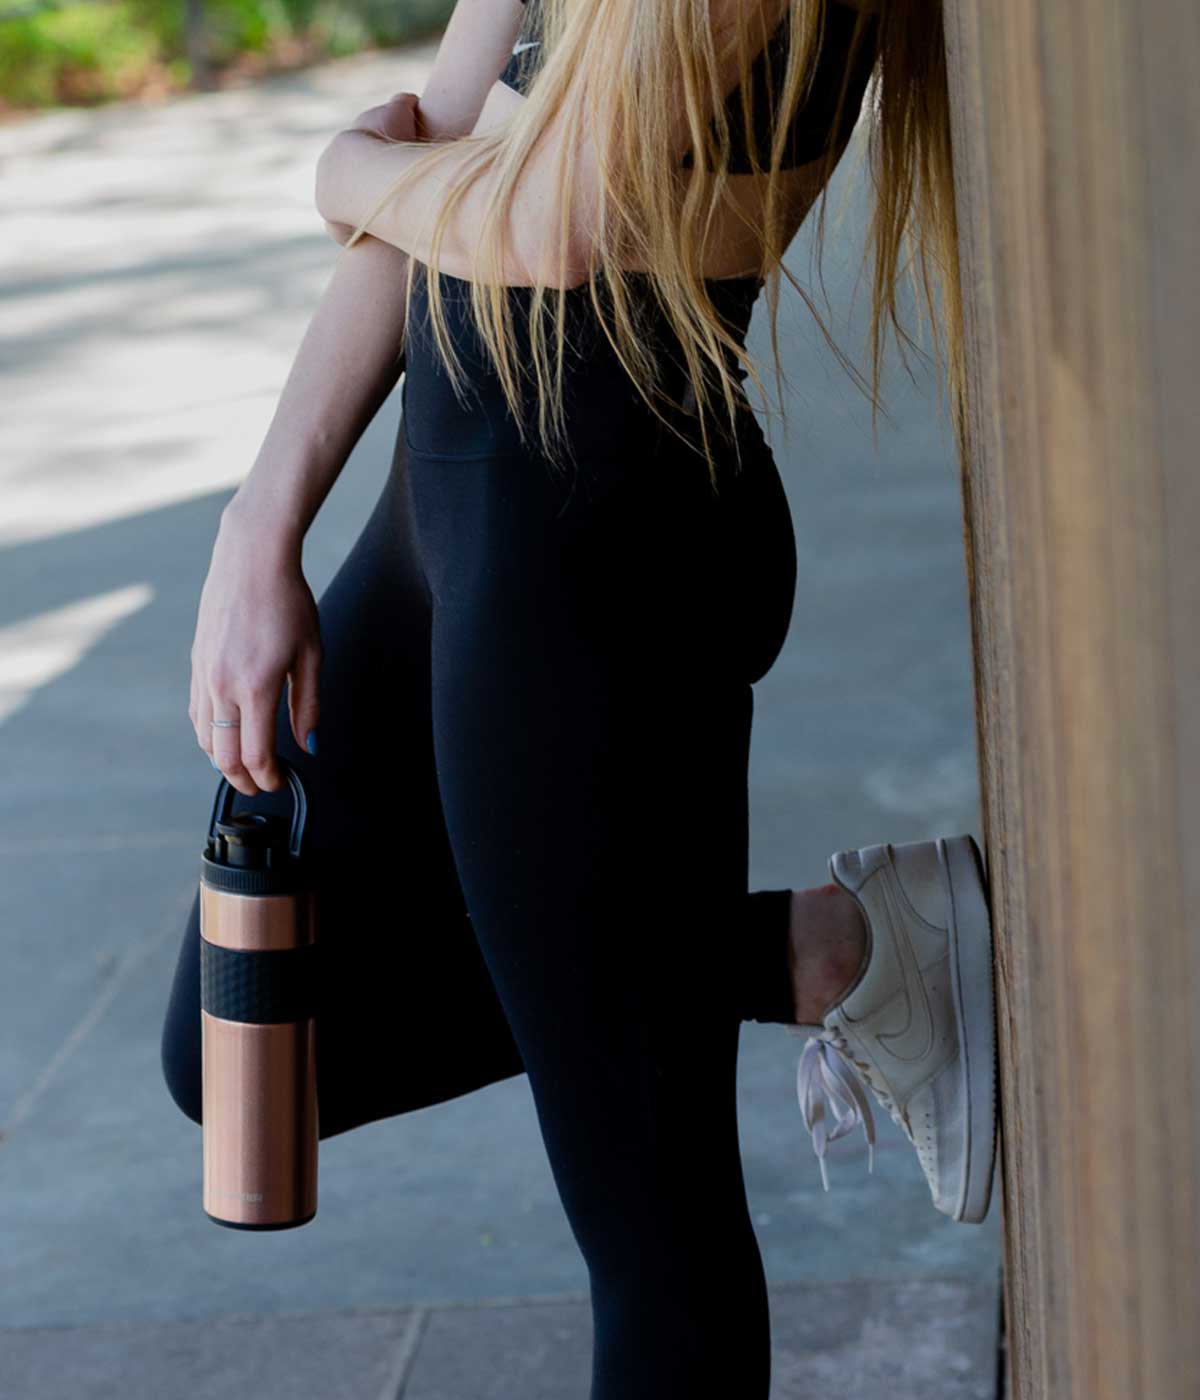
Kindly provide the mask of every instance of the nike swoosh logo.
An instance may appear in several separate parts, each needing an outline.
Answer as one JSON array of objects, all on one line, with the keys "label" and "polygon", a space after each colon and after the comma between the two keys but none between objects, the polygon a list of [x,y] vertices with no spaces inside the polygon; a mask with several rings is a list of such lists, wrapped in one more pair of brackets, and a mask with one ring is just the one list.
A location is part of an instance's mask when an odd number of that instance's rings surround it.
[{"label": "nike swoosh logo", "polygon": [[884,901],[894,934],[894,945],[896,949],[907,1003],[907,1017],[903,1028],[891,1032],[877,1031],[877,1039],[885,1044],[890,1054],[903,1061],[916,1061],[928,1054],[933,1047],[935,1036],[934,1020],[915,951],[906,929],[888,877],[885,871],[882,883],[885,895]]},{"label": "nike swoosh logo", "polygon": [[538,47],[538,41],[530,41],[513,45],[512,54],[517,54],[529,48]]}]

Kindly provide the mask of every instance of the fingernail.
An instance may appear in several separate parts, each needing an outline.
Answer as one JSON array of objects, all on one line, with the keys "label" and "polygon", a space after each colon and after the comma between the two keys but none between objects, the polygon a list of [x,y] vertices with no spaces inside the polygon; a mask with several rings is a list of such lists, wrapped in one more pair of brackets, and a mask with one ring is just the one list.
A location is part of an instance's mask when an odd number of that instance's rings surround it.
[{"label": "fingernail", "polygon": [[317,753],[317,731],[313,729],[308,732],[306,739],[306,746],[309,753],[315,756]]},{"label": "fingernail", "polygon": [[208,755],[210,763],[214,770],[219,771],[219,766],[215,759],[212,755]]}]

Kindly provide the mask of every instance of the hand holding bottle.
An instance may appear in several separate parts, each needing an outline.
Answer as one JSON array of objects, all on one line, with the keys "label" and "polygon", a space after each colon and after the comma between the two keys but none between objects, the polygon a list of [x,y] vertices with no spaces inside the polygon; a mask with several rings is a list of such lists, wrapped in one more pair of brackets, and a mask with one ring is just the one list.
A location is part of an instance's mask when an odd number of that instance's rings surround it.
[{"label": "hand holding bottle", "polygon": [[[254,520],[227,506],[214,546],[209,571],[202,591],[191,655],[192,670],[189,712],[199,744],[236,790],[248,796],[281,788],[283,780],[275,749],[276,712],[283,685],[287,682],[291,729],[299,747],[315,752],[319,702],[319,674],[322,651],[317,603],[302,572],[300,544],[253,525]],[[212,720],[236,720],[239,724],[213,726]]]}]

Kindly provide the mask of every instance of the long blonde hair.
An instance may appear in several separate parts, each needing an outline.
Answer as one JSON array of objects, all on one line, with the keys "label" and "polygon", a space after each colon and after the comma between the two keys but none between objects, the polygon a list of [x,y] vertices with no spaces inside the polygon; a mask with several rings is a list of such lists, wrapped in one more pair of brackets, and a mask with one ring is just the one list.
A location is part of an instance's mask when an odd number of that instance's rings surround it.
[{"label": "long blonde hair", "polygon": [[[631,262],[681,345],[711,477],[717,481],[710,428],[722,403],[732,430],[741,399],[737,364],[766,399],[757,365],[716,309],[704,279],[702,254],[729,180],[730,139],[717,56],[736,52],[749,154],[755,171],[768,175],[759,239],[777,383],[781,382],[777,319],[782,274],[804,298],[834,353],[870,399],[875,425],[886,333],[892,325],[900,345],[923,351],[901,323],[896,300],[902,253],[931,320],[935,354],[945,370],[960,461],[967,462],[965,383],[950,125],[941,0],[879,0],[877,53],[863,105],[873,202],[863,260],[873,259],[870,383],[840,352],[808,293],[782,261],[789,232],[778,177],[790,119],[806,96],[807,78],[823,32],[826,0],[786,0],[789,61],[776,108],[771,151],[755,151],[751,63],[768,38],[767,7],[734,5],[734,24],[715,34],[708,0],[541,0],[541,36],[525,101],[502,128],[438,143],[390,187],[354,238],[419,169],[439,165],[450,147],[470,153],[465,174],[455,180],[436,213],[427,268],[429,312],[436,345],[455,390],[462,393],[463,372],[448,331],[437,272],[443,235],[455,208],[477,179],[493,171],[493,193],[480,221],[469,282],[471,314],[523,436],[522,376],[532,373],[537,386],[537,429],[543,454],[553,462],[568,439],[562,391],[566,354],[565,297],[580,294],[565,264],[575,212],[578,138],[587,130],[597,142],[598,192],[585,288],[609,342],[646,403],[662,418],[659,368],[641,330],[641,298],[632,291]],[[502,271],[509,234],[508,208],[515,187],[542,134],[557,119],[566,138],[559,145],[559,277],[530,287],[527,348],[518,343]],[[820,257],[828,179],[845,147],[832,147],[814,170],[821,186],[815,248]],[[696,159],[685,169],[672,148],[681,101]],[[865,12],[856,22],[847,73],[864,38]],[[833,126],[841,126],[844,87]]]}]

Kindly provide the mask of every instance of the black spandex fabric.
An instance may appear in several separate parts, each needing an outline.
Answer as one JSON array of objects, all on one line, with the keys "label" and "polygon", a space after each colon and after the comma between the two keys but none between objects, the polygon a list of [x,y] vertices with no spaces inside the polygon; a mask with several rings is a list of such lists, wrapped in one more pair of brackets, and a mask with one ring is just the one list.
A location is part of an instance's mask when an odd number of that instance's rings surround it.
[{"label": "black spandex fabric", "polygon": [[[827,0],[824,26],[813,61],[812,78],[790,123],[780,169],[791,169],[819,159],[827,150],[850,139],[877,55],[879,14],[863,12],[861,38],[856,49],[852,44],[860,11],[840,0]],[[753,132],[758,159],[764,169],[769,166],[773,120],[772,101],[777,103],[782,92],[790,44],[786,16],[777,26],[752,65],[750,88]],[[529,14],[519,40],[499,80],[524,94],[534,73],[539,30],[539,0],[526,0]],[[730,128],[729,173],[753,173],[739,86],[726,98],[726,115]],[[843,82],[846,88],[840,121],[836,119]],[[693,165],[693,153],[689,151],[680,162],[685,169]]]},{"label": "black spandex fabric", "polygon": [[[276,750],[300,770],[310,796],[307,852],[318,875],[321,973],[317,1028],[319,1119],[322,1139],[526,1072],[554,1179],[590,1275],[595,1340],[592,1400],[767,1399],[770,1363],[767,1293],[739,1158],[735,1086],[740,1020],[791,1020],[787,889],[748,892],[747,774],[754,685],[774,663],[790,625],[796,577],[794,528],[776,464],[748,405],[739,430],[741,468],[728,447],[715,493],[686,413],[676,416],[689,441],[678,443],[641,402],[596,323],[584,287],[569,291],[568,409],[575,469],[558,474],[520,437],[470,324],[466,282],[442,275],[442,291],[469,382],[468,402],[457,400],[432,345],[424,275],[417,276],[408,335],[401,424],[388,481],[359,537],[318,603],[323,644],[319,757],[296,747],[280,696]],[[187,920],[162,1034],[163,1075],[182,1112],[201,1121],[198,897]],[[715,282],[741,335],[759,284]],[[291,812],[286,791],[235,800],[235,809]],[[526,325],[529,289],[510,287],[519,333]],[[669,364],[667,330],[647,320]],[[196,811],[198,855],[209,807]]]}]

